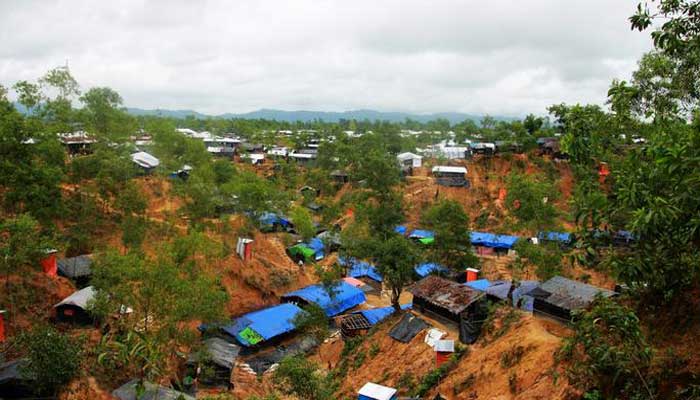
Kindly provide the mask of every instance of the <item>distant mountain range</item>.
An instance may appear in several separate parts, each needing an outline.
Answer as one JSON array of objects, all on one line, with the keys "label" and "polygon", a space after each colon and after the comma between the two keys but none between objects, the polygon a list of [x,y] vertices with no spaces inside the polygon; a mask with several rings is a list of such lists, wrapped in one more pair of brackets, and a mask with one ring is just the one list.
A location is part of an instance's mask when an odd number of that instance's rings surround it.
[{"label": "distant mountain range", "polygon": [[[219,115],[210,115],[191,110],[144,109],[136,108],[126,108],[127,112],[136,116],[159,116],[175,118],[181,118],[192,117],[200,119],[213,118],[221,118],[260,119],[275,120],[285,122],[294,122],[298,121],[307,122],[318,120],[322,120],[326,122],[337,122],[342,119],[349,120],[354,119],[358,121],[365,120],[375,121],[404,122],[407,118],[416,121],[423,123],[440,118],[445,119],[454,124],[470,119],[478,123],[485,115],[451,112],[424,114],[419,114],[400,112],[385,112],[367,109],[338,112],[300,110],[296,111],[290,111],[274,109],[265,109],[244,113],[227,113]],[[516,117],[492,116],[495,120],[504,121],[512,121],[520,118]],[[14,103],[17,110],[27,115],[28,110],[19,103]]]},{"label": "distant mountain range", "polygon": [[[314,111],[289,111],[273,109],[265,109],[244,113],[227,113],[219,115],[207,115],[191,110],[150,110],[135,108],[127,108],[127,111],[133,115],[142,116],[160,116],[178,118],[194,117],[199,118],[219,118],[264,119],[291,122],[299,121],[306,122],[317,120],[322,120],[326,122],[337,122],[342,119],[349,120],[368,120],[373,121],[377,120],[395,122],[403,122],[408,118],[422,123],[441,118],[449,120],[452,125],[470,118],[478,123],[483,117],[482,115],[452,112],[425,114],[416,114],[400,112],[385,112],[373,110],[357,110],[338,112]],[[519,118],[515,117],[493,116],[496,120],[511,121]]]}]

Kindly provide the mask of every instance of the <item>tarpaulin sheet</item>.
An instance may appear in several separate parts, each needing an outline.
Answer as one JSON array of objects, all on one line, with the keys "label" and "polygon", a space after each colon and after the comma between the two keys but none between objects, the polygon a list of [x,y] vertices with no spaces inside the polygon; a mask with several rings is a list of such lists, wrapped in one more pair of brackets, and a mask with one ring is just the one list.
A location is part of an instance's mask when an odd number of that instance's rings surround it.
[{"label": "tarpaulin sheet", "polygon": [[505,235],[501,235],[483,232],[471,232],[470,236],[472,245],[477,246],[483,246],[488,247],[505,249],[509,249],[513,248],[519,237],[515,236]]},{"label": "tarpaulin sheet", "polygon": [[240,340],[243,345],[252,345],[256,344],[248,341],[245,337],[241,337],[240,333],[249,328],[260,336],[265,340],[267,340],[296,329],[293,323],[298,314],[305,312],[300,308],[294,304],[284,303],[279,305],[246,314],[234,320],[232,324],[223,327],[222,330],[230,335],[235,337]]},{"label": "tarpaulin sheet", "polygon": [[529,293],[539,286],[540,282],[536,281],[526,280],[528,281],[521,281],[518,287],[514,288],[512,293],[513,305],[515,307],[531,312],[533,311],[534,301],[534,297],[530,296]]},{"label": "tarpaulin sheet", "polygon": [[410,342],[418,333],[431,326],[423,320],[407,312],[402,318],[390,331],[389,336],[398,341],[405,343]]},{"label": "tarpaulin sheet", "polygon": [[447,268],[439,264],[435,263],[423,263],[418,265],[414,268],[415,272],[421,277],[425,277],[434,272],[439,272],[441,273],[449,271]]},{"label": "tarpaulin sheet", "polygon": [[375,266],[370,264],[366,262],[356,262],[351,265],[348,271],[347,275],[351,277],[356,278],[367,277],[374,280],[378,282],[382,282],[383,278]]},{"label": "tarpaulin sheet", "polygon": [[291,225],[291,222],[285,218],[281,217],[274,213],[268,212],[262,214],[259,218],[260,223],[263,225],[272,225],[277,224],[286,227]]},{"label": "tarpaulin sheet", "polygon": [[400,225],[395,227],[394,232],[399,234],[401,235],[405,235],[407,231],[407,227],[402,225]]},{"label": "tarpaulin sheet", "polygon": [[501,300],[506,300],[512,286],[512,283],[508,281],[497,281],[492,283],[490,287],[486,288],[485,292],[489,295],[497,298]]},{"label": "tarpaulin sheet", "polygon": [[432,231],[424,230],[420,230],[416,229],[410,233],[409,238],[415,239],[432,238],[434,237],[434,232]]},{"label": "tarpaulin sheet", "polygon": [[491,282],[487,279],[478,279],[480,280],[471,281],[466,283],[465,285],[477,290],[484,292],[487,288],[491,286]]},{"label": "tarpaulin sheet", "polygon": [[[391,306],[387,307],[383,307],[366,310],[356,312],[363,315],[368,322],[372,325],[374,325],[386,318],[394,313],[395,309]],[[410,309],[412,306],[411,302],[407,304],[401,305],[402,310]]]},{"label": "tarpaulin sheet", "polygon": [[537,236],[539,240],[546,241],[554,241],[562,243],[570,243],[572,239],[571,233],[559,232],[549,231],[547,232],[539,232]]},{"label": "tarpaulin sheet", "polygon": [[288,300],[293,297],[298,297],[310,303],[313,303],[321,307],[329,317],[339,314],[366,301],[365,295],[363,291],[343,281],[340,281],[331,288],[333,296],[330,295],[328,290],[322,284],[312,285],[306,287],[286,294],[282,296],[282,300]]}]

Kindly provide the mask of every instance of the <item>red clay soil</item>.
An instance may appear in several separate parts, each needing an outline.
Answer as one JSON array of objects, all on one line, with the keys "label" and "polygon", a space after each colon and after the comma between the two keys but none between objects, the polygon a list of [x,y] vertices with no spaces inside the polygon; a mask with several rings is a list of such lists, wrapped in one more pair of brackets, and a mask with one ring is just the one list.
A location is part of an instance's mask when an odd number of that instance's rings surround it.
[{"label": "red clay soil", "polygon": [[[554,354],[560,345],[562,337],[568,334],[568,330],[557,323],[524,314],[520,320],[510,327],[504,335],[498,338],[480,338],[476,345],[469,346],[468,354],[463,357],[455,368],[424,398],[432,398],[439,392],[448,399],[565,399],[571,391],[563,377],[555,382],[552,373],[554,366]],[[407,395],[406,388],[397,387],[401,376],[408,373],[413,375],[417,385],[423,376],[436,367],[434,351],[424,343],[425,331],[417,335],[410,343],[404,344],[390,338],[387,333],[399,318],[395,317],[385,323],[353,353],[366,352],[366,359],[358,369],[351,368],[342,383],[337,398],[352,398],[366,382],[374,382],[399,389],[400,395]],[[323,345],[314,359],[324,366],[329,362],[335,367],[339,361],[339,355],[342,348],[342,340]],[[523,346],[522,358],[511,366],[502,366],[501,358],[504,353],[513,352],[517,346]],[[457,339],[455,330],[447,329],[447,339]],[[373,358],[370,354],[370,346],[378,346],[379,350]],[[431,323],[444,330],[445,326],[428,319]],[[514,380],[514,392],[510,388],[509,379]],[[497,327],[501,320],[496,320]]]}]

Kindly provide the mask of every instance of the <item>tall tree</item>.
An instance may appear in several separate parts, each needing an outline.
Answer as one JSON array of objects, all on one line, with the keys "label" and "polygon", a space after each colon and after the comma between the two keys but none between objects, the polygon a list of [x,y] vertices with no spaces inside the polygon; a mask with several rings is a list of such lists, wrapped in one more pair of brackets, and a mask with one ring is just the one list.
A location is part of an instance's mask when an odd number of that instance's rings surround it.
[{"label": "tall tree", "polygon": [[478,262],[471,249],[471,244],[469,226],[469,218],[459,203],[453,200],[441,200],[425,210],[421,217],[421,222],[425,227],[434,231],[435,239],[430,251],[435,260],[451,268],[458,269],[475,266]]}]

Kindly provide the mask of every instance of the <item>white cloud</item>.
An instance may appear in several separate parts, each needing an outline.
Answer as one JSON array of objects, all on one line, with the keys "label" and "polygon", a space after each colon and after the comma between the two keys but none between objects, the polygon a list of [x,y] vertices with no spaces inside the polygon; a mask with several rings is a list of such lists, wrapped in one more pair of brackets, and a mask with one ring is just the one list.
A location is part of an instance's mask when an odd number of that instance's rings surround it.
[{"label": "white cloud", "polygon": [[50,68],[67,62],[83,87],[109,86],[121,93],[128,107],[193,109],[209,113],[240,112],[263,108],[342,110],[361,108],[419,112],[456,111],[519,115],[530,112],[543,113],[547,105],[560,102],[603,102],[611,79],[628,77],[642,53],[650,48],[649,34],[630,31],[627,19],[634,11],[635,2],[612,2],[608,0],[452,1],[431,0],[291,1],[123,1],[107,2],[55,1],[0,1],[0,83],[8,86],[19,79],[35,79]]}]

